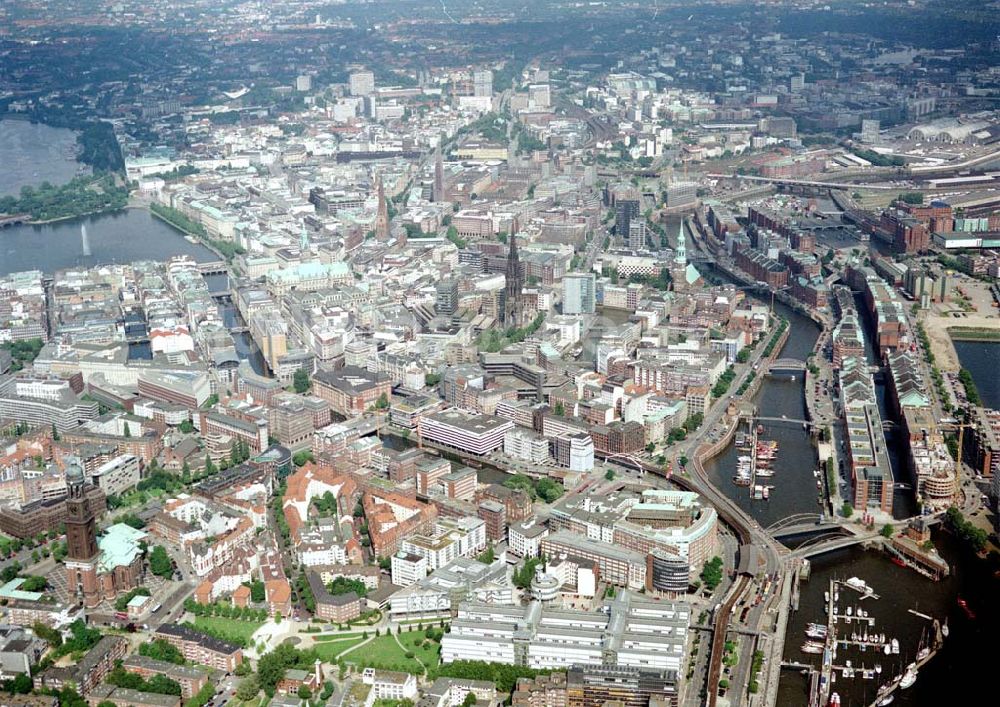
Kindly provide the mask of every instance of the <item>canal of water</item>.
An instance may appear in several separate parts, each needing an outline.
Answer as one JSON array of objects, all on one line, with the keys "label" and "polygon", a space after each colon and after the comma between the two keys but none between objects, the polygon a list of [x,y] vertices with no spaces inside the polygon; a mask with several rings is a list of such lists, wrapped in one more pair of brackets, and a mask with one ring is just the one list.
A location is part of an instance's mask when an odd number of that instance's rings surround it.
[{"label": "canal of water", "polygon": [[[807,430],[800,425],[784,421],[765,423],[761,438],[778,442],[778,452],[774,463],[775,475],[768,480],[773,487],[768,501],[751,501],[749,487],[735,485],[733,478],[740,452],[732,443],[719,455],[705,464],[706,471],[713,484],[765,527],[792,514],[820,512],[819,493],[813,472],[817,467],[817,454]],[[790,419],[806,419],[804,380],[801,375],[796,377],[780,376],[767,376],[752,401],[769,417],[786,417]],[[820,331],[813,321],[780,303],[775,303],[775,314],[789,321],[790,335],[779,356],[804,361],[814,347]]]}]

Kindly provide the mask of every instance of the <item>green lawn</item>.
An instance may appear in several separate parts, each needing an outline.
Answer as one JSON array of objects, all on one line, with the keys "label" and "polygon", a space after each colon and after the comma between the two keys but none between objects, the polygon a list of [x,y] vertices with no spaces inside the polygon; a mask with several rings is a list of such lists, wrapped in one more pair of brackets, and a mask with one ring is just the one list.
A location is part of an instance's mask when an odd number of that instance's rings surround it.
[{"label": "green lawn", "polygon": [[232,636],[242,638],[249,644],[252,635],[261,626],[263,622],[237,620],[221,617],[195,617],[194,624],[196,628],[212,635],[216,635],[223,638]]},{"label": "green lawn", "polygon": [[405,652],[396,642],[394,636],[389,635],[376,638],[362,647],[343,656],[344,660],[360,667],[368,667],[407,672],[420,675],[424,672],[421,666],[416,660],[405,657]]},{"label": "green lawn", "polygon": [[[404,632],[398,635],[400,642],[411,652],[429,669],[437,666],[440,661],[440,643],[425,638],[423,631],[415,631],[409,632]],[[418,645],[426,641],[425,646]]]},{"label": "green lawn", "polygon": [[331,662],[342,652],[359,644],[366,639],[360,637],[350,638],[343,640],[322,642],[312,647],[323,661]]}]

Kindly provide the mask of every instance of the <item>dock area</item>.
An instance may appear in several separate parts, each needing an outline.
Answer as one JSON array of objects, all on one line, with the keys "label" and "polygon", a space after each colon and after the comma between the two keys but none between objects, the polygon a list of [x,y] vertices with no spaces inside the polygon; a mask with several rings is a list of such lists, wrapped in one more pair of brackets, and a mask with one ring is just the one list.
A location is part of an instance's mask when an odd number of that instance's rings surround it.
[{"label": "dock area", "polygon": [[[803,647],[803,652],[822,654],[822,660],[818,670],[812,665],[795,662],[784,662],[783,667],[794,669],[808,670],[810,675],[809,705],[817,707],[840,703],[833,687],[837,679],[887,680],[877,690],[877,696],[870,706],[875,707],[898,689],[907,689],[916,679],[918,670],[932,658],[944,643],[944,637],[940,623],[931,617],[926,617],[934,623],[930,644],[925,646],[922,640],[914,661],[899,675],[882,675],[881,656],[899,655],[900,649],[898,640],[876,631],[876,619],[859,606],[848,606],[845,610],[840,607],[841,593],[850,590],[860,596],[856,601],[879,598],[872,588],[855,576],[847,580],[830,579],[825,596],[825,622],[821,624],[810,624],[807,634],[811,639]],[[838,661],[838,650],[856,649],[862,654],[860,664],[854,665],[851,660]],[[872,663],[866,666],[869,650]]]}]

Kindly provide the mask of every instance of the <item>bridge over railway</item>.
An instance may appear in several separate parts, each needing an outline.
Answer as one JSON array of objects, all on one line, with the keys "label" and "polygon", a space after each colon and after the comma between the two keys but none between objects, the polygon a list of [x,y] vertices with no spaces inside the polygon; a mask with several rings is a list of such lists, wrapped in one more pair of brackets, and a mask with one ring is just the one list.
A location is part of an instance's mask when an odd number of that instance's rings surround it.
[{"label": "bridge over railway", "polygon": [[[845,535],[839,531],[831,531],[812,538],[788,553],[788,558],[804,559],[853,546],[859,544],[878,539],[879,533],[873,532]],[[842,529],[847,530],[846,526],[841,526]]]}]

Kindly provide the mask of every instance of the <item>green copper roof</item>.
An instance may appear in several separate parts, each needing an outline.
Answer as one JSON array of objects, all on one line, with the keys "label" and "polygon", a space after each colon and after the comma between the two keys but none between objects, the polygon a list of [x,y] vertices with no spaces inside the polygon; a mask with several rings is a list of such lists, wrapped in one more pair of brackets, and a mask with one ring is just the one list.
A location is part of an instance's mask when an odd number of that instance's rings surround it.
[{"label": "green copper roof", "polygon": [[130,565],[141,552],[140,541],[147,537],[147,533],[122,523],[118,523],[109,527],[98,540],[98,545],[100,552],[100,571],[112,571],[115,567]]}]

